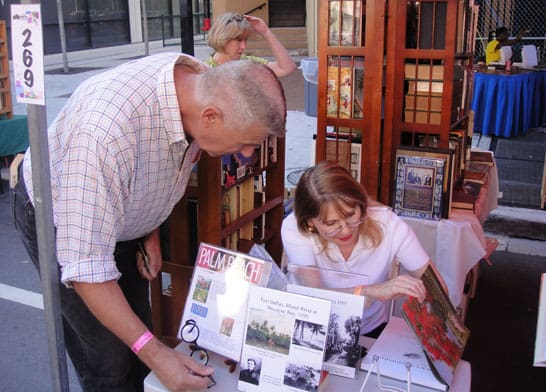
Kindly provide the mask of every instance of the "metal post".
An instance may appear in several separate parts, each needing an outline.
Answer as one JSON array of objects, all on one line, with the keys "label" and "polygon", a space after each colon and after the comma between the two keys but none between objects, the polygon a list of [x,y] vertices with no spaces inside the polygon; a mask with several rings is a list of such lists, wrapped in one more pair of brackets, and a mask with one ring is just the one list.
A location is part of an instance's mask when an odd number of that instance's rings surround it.
[{"label": "metal post", "polygon": [[69,72],[67,56],[66,37],[64,26],[64,18],[62,8],[62,0],[56,0],[58,17],[60,37],[63,61],[63,70],[66,74]]},{"label": "metal post", "polygon": [[149,43],[148,32],[147,17],[146,0],[141,0],[141,8],[143,24],[143,35],[145,47],[145,56],[149,56]]},{"label": "metal post", "polygon": [[[61,308],[58,266],[56,255],[55,236],[52,201],[47,133],[47,126],[46,105],[27,104],[27,117],[30,149],[32,157],[32,172],[38,253],[40,273],[44,304],[44,311],[48,340],[48,347],[51,371],[53,391],[65,392],[69,391],[68,376]],[[20,4],[32,4],[32,0],[22,0]]]},{"label": "metal post", "polygon": [[62,314],[60,302],[59,276],[57,263],[53,217],[47,132],[46,106],[28,104],[27,109],[30,150],[32,157],[32,173],[34,197],[34,203],[36,218],[36,228],[38,244],[38,254],[40,265],[40,274],[43,294],[46,326],[48,335],[48,344],[53,386],[53,391],[68,391],[69,387],[63,328],[62,327]]},{"label": "metal post", "polygon": [[194,56],[194,48],[193,25],[193,21],[192,0],[180,0],[180,14],[181,42],[181,46],[182,52]]}]

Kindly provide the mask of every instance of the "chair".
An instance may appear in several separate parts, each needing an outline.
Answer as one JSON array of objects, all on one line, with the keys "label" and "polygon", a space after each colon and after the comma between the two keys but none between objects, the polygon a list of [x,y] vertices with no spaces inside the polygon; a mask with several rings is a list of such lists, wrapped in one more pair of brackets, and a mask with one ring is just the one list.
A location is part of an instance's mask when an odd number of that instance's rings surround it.
[{"label": "chair", "polygon": [[534,67],[539,64],[538,63],[537,49],[535,45],[524,45],[522,48],[522,62],[524,67]]},{"label": "chair", "polygon": [[500,48],[500,52],[501,58],[500,60],[503,65],[506,61],[507,60],[511,60],[512,56],[512,50],[511,46],[503,46]]}]

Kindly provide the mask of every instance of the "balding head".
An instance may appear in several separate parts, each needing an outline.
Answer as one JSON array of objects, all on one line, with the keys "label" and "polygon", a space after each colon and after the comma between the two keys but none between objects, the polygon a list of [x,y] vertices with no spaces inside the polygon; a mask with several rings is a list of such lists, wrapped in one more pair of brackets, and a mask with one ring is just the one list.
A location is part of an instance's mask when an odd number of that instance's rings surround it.
[{"label": "balding head", "polygon": [[283,137],[286,130],[286,101],[282,85],[274,73],[266,66],[250,61],[241,60],[228,62],[199,75],[197,83],[197,98],[201,104],[215,106],[221,111],[227,126],[232,127],[237,127],[243,130],[257,124],[263,125],[267,129],[269,134]]}]

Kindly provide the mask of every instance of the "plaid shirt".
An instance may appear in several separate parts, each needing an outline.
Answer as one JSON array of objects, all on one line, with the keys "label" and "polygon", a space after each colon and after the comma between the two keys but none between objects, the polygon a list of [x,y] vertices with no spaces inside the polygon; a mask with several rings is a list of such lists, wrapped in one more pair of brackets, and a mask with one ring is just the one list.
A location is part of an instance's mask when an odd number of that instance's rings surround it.
[{"label": "plaid shirt", "polygon": [[[88,79],[78,87],[48,130],[52,193],[58,262],[61,267],[61,281],[69,286],[71,281],[95,283],[118,279],[120,275],[113,256],[116,242],[139,238],[151,232],[167,219],[175,205],[184,194],[192,167],[201,152],[195,143],[189,144],[183,129],[174,83],[174,67],[176,63],[185,63],[201,73],[208,67],[190,56],[173,53],[164,53],[129,62]],[[27,151],[24,164],[24,176],[29,196],[33,199],[30,151]]]}]

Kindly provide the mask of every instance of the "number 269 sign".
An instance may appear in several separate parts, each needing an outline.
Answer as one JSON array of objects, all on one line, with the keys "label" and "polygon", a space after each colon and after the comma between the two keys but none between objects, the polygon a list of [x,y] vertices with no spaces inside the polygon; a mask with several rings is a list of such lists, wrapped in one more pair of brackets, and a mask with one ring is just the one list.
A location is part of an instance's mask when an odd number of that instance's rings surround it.
[{"label": "number 269 sign", "polygon": [[17,102],[41,105],[45,105],[44,79],[43,62],[43,46],[42,25],[40,4],[11,4],[11,27],[12,49],[12,58],[14,74],[15,93]]}]

